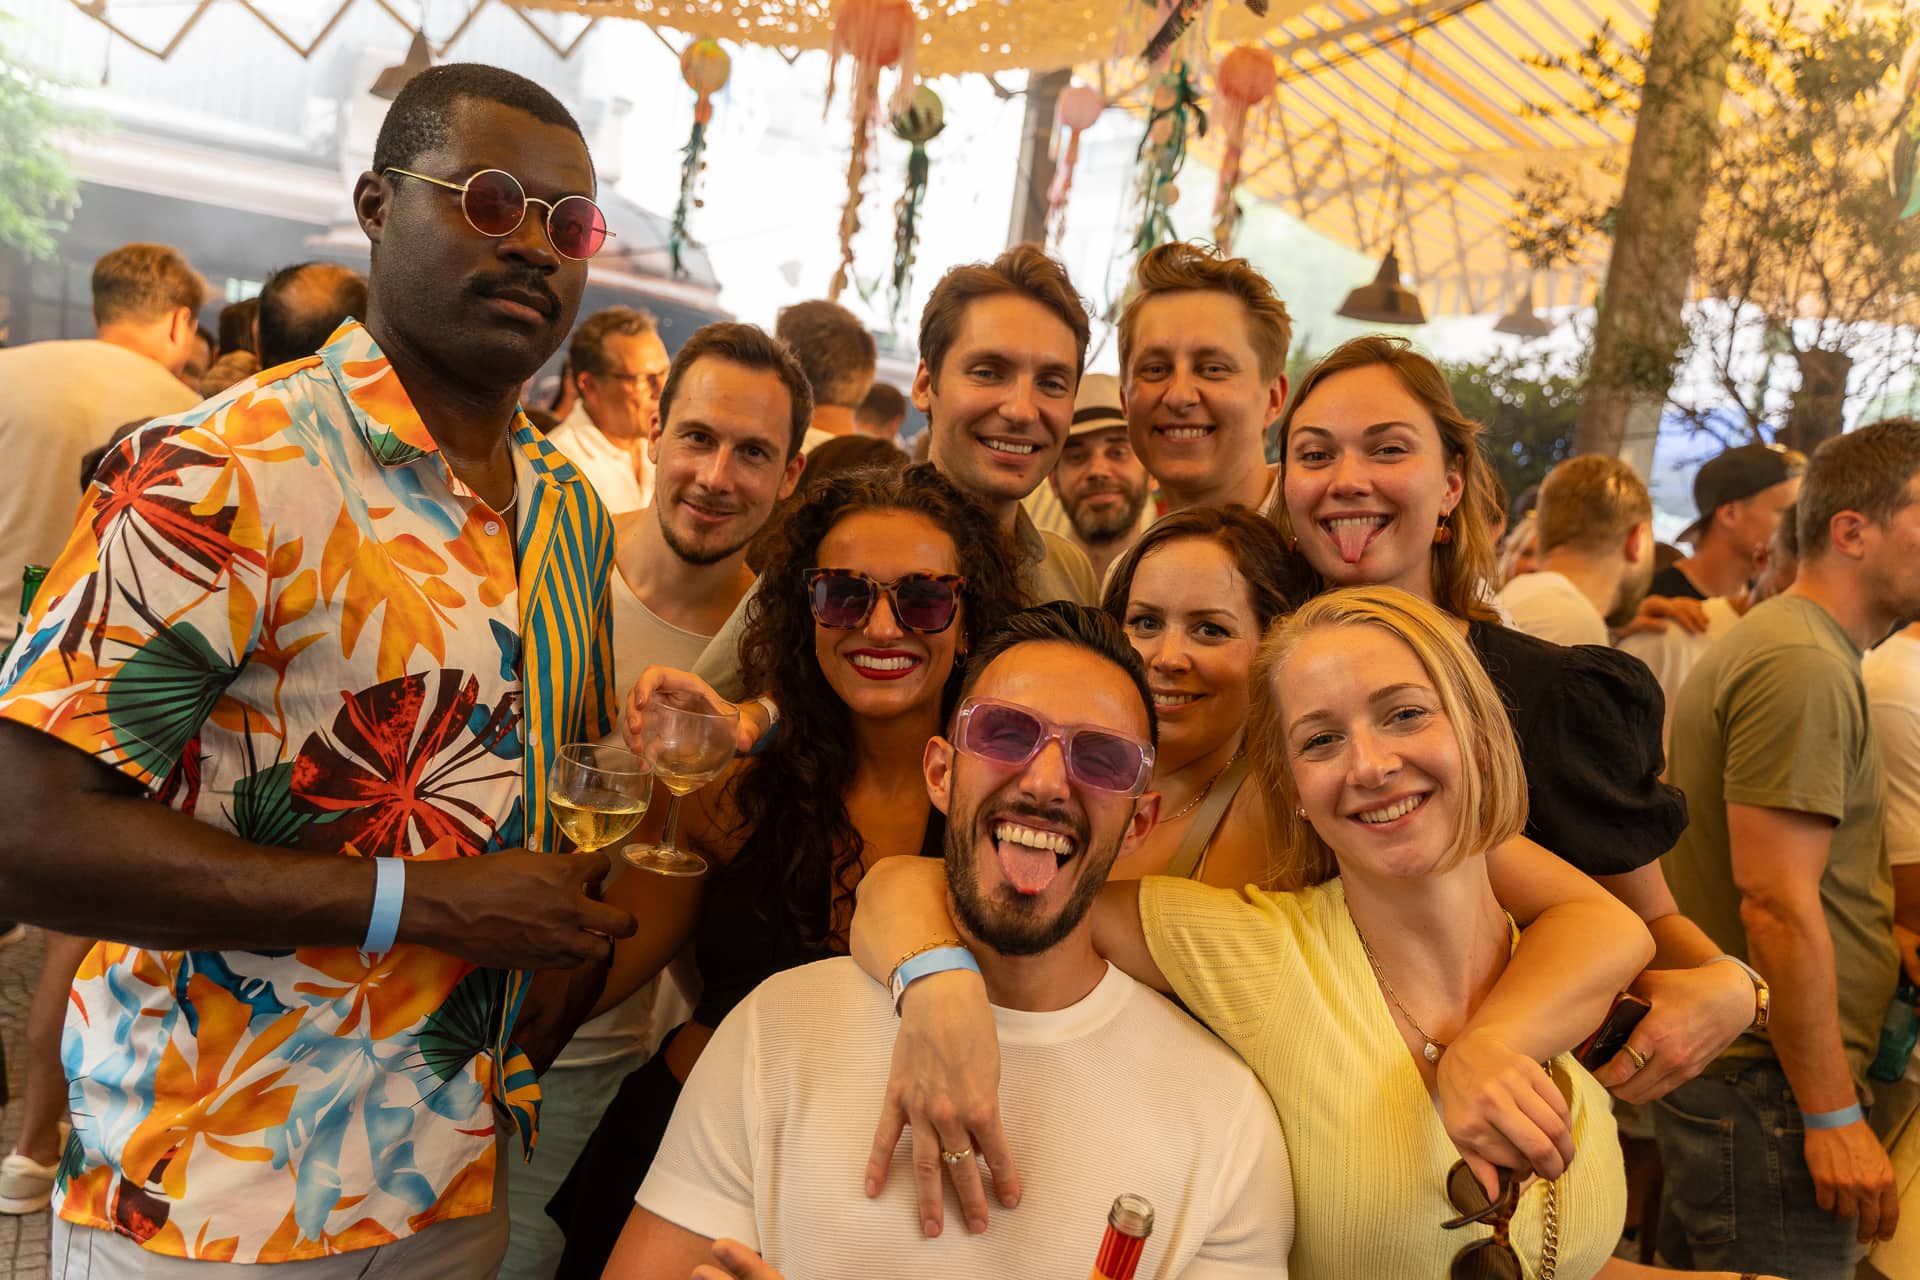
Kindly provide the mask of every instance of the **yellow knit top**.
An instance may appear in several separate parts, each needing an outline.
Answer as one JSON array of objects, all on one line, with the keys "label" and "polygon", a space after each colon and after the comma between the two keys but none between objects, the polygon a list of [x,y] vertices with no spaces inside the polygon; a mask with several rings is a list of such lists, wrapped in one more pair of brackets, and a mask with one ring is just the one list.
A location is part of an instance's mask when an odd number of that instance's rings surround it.
[{"label": "yellow knit top", "polygon": [[[1463,1245],[1492,1235],[1487,1226],[1441,1229],[1453,1214],[1444,1180],[1458,1156],[1366,960],[1339,879],[1296,893],[1226,890],[1160,876],[1142,880],[1140,914],[1151,953],[1183,1003],[1247,1061],[1273,1098],[1287,1141],[1294,1183],[1296,1233],[1290,1261],[1293,1280],[1440,1280]],[[1571,1082],[1576,1158],[1557,1184],[1558,1280],[1583,1280],[1599,1269],[1619,1239],[1627,1200],[1623,1164],[1608,1094],[1568,1055],[1556,1060],[1555,1072]],[[1528,1278],[1539,1276],[1546,1183],[1536,1179],[1523,1193],[1511,1235]]]}]

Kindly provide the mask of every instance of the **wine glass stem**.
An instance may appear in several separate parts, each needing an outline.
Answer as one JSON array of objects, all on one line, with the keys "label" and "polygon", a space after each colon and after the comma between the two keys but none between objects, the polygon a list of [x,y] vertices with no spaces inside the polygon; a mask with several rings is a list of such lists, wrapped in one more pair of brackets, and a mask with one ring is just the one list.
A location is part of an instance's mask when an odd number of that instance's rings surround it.
[{"label": "wine glass stem", "polygon": [[677,835],[681,802],[682,797],[676,793],[670,793],[670,799],[662,841],[663,848],[678,851]]}]

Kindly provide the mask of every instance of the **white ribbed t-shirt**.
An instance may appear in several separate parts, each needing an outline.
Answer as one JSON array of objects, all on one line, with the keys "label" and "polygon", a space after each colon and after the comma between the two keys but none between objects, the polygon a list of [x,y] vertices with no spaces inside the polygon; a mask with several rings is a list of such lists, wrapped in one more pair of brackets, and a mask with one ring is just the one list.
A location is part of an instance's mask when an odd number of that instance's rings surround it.
[{"label": "white ribbed t-shirt", "polygon": [[[995,1008],[1002,1054],[1001,1113],[1021,1174],[1023,1198],[1015,1210],[994,1205],[989,1231],[975,1236],[961,1226],[931,1240],[922,1237],[911,1169],[910,1135],[903,1137],[886,1190],[872,1201],[862,1193],[863,1172],[885,1089],[897,1023],[887,993],[844,957],[780,973],[756,989],[724,1022],[697,1062],[636,1203],[701,1237],[731,1237],[752,1245],[789,1280],[851,1276],[1079,1279],[1091,1270],[1115,1195],[1138,1192],[1155,1207],[1155,1225],[1137,1273],[1141,1280],[1284,1277],[1294,1228],[1287,1150],[1271,1103],[1245,1064],[1168,1001],[1112,967],[1088,997],[1062,1011],[1033,1013]],[[958,1201],[948,1188],[947,1221],[961,1223]]]}]

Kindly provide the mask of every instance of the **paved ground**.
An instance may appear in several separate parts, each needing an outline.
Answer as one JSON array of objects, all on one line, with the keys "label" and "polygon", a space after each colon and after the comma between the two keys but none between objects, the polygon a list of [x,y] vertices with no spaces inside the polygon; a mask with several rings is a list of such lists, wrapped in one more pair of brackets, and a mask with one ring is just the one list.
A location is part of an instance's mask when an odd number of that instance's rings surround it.
[{"label": "paved ground", "polygon": [[[25,941],[0,949],[0,1035],[7,1048],[7,1079],[11,1096],[17,1100],[22,1086],[21,1071],[27,1013],[43,950],[40,932],[30,929]],[[45,1280],[49,1273],[48,1256],[49,1216],[45,1211],[30,1217],[0,1216],[0,1278],[7,1280]],[[11,1152],[20,1123],[16,1107],[0,1109],[0,1153]]]}]

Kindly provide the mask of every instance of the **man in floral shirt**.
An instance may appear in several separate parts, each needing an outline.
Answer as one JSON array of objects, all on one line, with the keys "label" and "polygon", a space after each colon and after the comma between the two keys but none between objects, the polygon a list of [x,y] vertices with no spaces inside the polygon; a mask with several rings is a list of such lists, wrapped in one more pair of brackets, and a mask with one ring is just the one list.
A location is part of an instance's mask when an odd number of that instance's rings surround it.
[{"label": "man in floral shirt", "polygon": [[505,1246],[506,1214],[492,1212],[511,1138],[532,1141],[538,1086],[512,1035],[533,970],[596,960],[634,921],[593,899],[601,860],[560,858],[545,804],[545,776],[560,745],[599,738],[610,727],[609,520],[589,484],[518,415],[517,390],[568,332],[600,234],[591,162],[576,123],[548,93],[518,76],[481,66],[424,71],[395,100],[354,203],[373,247],[368,316],[342,326],[318,355],[275,368],[180,416],[156,421],[110,453],[0,681],[0,895],[30,921],[107,939],[80,965],[63,1043],[75,1128],[60,1170],[55,1276],[216,1275],[242,1264],[297,1264],[299,1276],[489,1276]]}]

